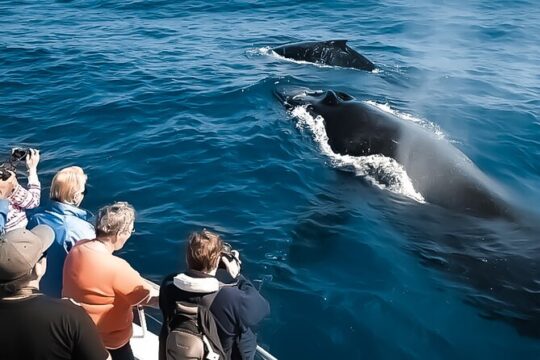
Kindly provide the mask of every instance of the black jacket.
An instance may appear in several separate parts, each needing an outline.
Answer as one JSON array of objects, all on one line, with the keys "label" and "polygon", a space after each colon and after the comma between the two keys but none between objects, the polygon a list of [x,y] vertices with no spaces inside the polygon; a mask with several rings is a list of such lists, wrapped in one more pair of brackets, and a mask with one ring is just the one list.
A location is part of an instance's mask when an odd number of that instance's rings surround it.
[{"label": "black jacket", "polygon": [[[254,358],[257,344],[253,329],[270,311],[269,304],[246,278],[240,275],[235,285],[221,287],[212,304],[210,310],[215,318],[222,346],[229,359],[238,360],[236,359],[249,360]],[[174,279],[177,274],[170,274],[163,280],[160,290],[159,304],[164,320],[160,334],[160,360],[165,360],[165,345],[168,332],[167,324],[174,312],[175,306],[177,301],[192,303],[198,303],[201,297],[209,293],[199,289],[194,290],[187,287],[181,288],[174,284]],[[212,276],[199,272],[191,270],[183,273],[196,282]],[[219,270],[215,277],[219,280],[227,279],[228,275],[225,271]]]}]

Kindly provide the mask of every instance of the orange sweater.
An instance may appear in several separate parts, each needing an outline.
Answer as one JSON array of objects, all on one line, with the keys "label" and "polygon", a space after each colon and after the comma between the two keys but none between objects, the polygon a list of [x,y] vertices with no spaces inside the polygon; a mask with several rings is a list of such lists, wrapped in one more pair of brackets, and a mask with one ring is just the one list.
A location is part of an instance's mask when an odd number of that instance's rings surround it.
[{"label": "orange sweater", "polygon": [[150,288],[142,277],[124,260],[109,253],[103,244],[95,240],[83,240],[76,244],[70,251],[66,259],[63,272],[63,296],[72,298],[83,306],[97,326],[106,348],[115,349],[122,347],[129,341],[132,335],[132,326],[133,316],[132,307],[147,299],[150,294]]}]

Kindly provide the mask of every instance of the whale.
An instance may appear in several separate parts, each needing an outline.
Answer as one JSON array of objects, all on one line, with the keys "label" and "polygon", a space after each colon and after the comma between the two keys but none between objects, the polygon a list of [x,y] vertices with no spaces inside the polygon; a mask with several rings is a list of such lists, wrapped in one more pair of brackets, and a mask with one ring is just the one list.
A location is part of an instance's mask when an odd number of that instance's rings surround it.
[{"label": "whale", "polygon": [[289,111],[301,106],[312,116],[322,118],[329,145],[336,154],[360,157],[378,154],[392,158],[404,167],[416,190],[422,194],[427,203],[412,207],[410,202],[396,201],[389,207],[381,206],[379,210],[395,228],[401,230],[412,241],[404,246],[419,257],[423,264],[452,275],[452,279],[470,287],[462,287],[466,302],[479,308],[481,317],[504,321],[514,326],[520,335],[540,338],[540,254],[538,218],[525,213],[518,204],[514,204],[505,189],[485,174],[461,151],[448,141],[415,122],[404,119],[367,102],[359,101],[347,93],[333,90],[315,91],[301,87],[279,84],[274,89],[274,94]]},{"label": "whale", "polygon": [[370,103],[358,101],[348,94],[343,92],[330,90],[324,91],[314,91],[288,86],[281,86],[275,89],[275,95],[290,109],[297,106],[304,106],[313,117],[322,116],[329,144],[334,153],[359,157],[378,154],[393,159],[402,166],[410,178],[415,190],[421,194],[426,202],[449,209],[480,217],[489,218],[500,217],[509,218],[513,217],[513,208],[510,204],[509,195],[505,189],[484,173],[462,152],[445,139],[440,137],[417,123],[405,120]]},{"label": "whale", "polygon": [[371,61],[347,45],[347,40],[329,40],[331,41],[309,42],[303,42],[283,45],[271,49],[272,51],[283,57],[294,60],[347,68],[351,68],[369,71],[373,71],[376,67]]}]

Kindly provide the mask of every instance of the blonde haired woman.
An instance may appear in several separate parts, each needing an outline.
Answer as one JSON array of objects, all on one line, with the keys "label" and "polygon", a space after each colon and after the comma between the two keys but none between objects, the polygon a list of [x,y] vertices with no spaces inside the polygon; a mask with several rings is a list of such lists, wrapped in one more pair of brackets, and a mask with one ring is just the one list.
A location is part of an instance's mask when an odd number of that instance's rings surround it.
[{"label": "blonde haired woman", "polygon": [[87,177],[82,168],[74,165],[60,170],[53,178],[50,191],[50,202],[44,210],[36,214],[30,219],[29,228],[42,224],[49,225],[55,231],[55,241],[48,251],[48,269],[41,282],[41,290],[48,295],[59,298],[61,294],[63,265],[67,254],[76,242],[83,239],[95,239],[95,230],[91,222],[93,217],[91,213],[79,207],[85,196]]}]

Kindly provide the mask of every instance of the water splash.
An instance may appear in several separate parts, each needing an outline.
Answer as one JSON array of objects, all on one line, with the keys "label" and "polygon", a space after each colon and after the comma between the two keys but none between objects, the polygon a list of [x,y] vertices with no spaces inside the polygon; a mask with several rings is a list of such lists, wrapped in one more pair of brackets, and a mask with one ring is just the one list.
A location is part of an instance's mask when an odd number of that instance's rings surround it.
[{"label": "water splash", "polygon": [[319,146],[323,154],[329,157],[332,166],[353,172],[379,188],[388,190],[392,192],[406,196],[418,202],[424,202],[423,196],[415,190],[412,183],[403,166],[393,159],[382,155],[354,156],[337,154],[333,152],[328,142],[328,137],[324,125],[324,120],[321,116],[313,117],[307,110],[307,106],[297,106],[291,110],[291,115],[298,119],[297,126],[300,130],[308,129],[312,134],[314,139]]}]

